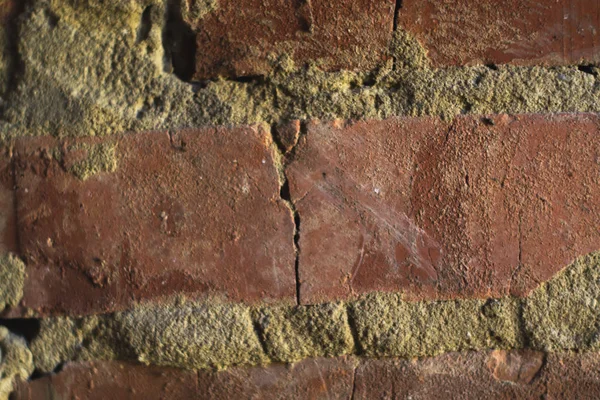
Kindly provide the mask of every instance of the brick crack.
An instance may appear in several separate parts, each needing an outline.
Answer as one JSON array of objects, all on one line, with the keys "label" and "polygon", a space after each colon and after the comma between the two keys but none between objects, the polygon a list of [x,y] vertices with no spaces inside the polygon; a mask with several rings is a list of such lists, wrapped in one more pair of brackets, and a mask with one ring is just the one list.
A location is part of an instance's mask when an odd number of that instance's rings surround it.
[{"label": "brick crack", "polygon": [[[301,305],[301,284],[299,267],[300,253],[300,232],[301,218],[291,195],[286,169],[290,163],[295,157],[297,149],[298,141],[295,142],[291,149],[288,149],[283,145],[281,137],[277,134],[275,127],[271,127],[271,136],[276,147],[278,155],[280,159],[279,167],[280,179],[280,198],[288,207],[291,211],[294,223],[294,234],[293,238],[295,255],[294,267],[295,269],[296,291],[296,299],[297,305]],[[300,135],[306,135],[306,127],[303,122],[300,129]]]}]

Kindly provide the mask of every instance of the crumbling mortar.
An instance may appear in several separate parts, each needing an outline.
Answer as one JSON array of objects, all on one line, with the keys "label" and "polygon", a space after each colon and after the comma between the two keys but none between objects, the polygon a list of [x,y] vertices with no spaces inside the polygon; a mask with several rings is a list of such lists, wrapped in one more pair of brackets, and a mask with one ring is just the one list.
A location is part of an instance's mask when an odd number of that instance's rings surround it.
[{"label": "crumbling mortar", "polygon": [[[79,318],[43,318],[41,332],[30,344],[37,370],[42,373],[53,371],[59,364],[70,361],[99,360],[136,360],[148,364],[165,365],[189,369],[226,368],[230,366],[296,362],[308,357],[331,357],[345,355],[360,357],[426,357],[452,351],[503,349],[507,350],[524,348],[547,352],[574,351],[595,351],[599,345],[593,340],[600,317],[600,289],[595,280],[600,273],[600,252],[579,259],[554,278],[523,299],[511,297],[487,300],[465,299],[461,300],[408,302],[401,300],[401,295],[390,293],[374,293],[363,296],[357,300],[308,306],[264,305],[249,306],[213,300],[199,302],[182,299],[164,304],[142,304],[129,311]],[[563,320],[567,309],[571,306],[572,322]],[[235,344],[238,349],[230,349],[228,343]],[[157,339],[162,345],[155,346]]]},{"label": "crumbling mortar", "polygon": [[23,0],[12,3],[13,9],[8,22],[3,28],[4,43],[0,42],[0,46],[4,47],[0,52],[4,52],[4,56],[0,58],[0,64],[4,64],[4,76],[0,77],[0,120],[3,120],[3,116],[5,107],[5,102],[10,95],[15,91],[19,84],[22,76],[24,66],[19,51],[19,22],[22,16],[32,2],[32,0]]},{"label": "crumbling mortar", "polygon": [[[294,119],[381,119],[396,116],[440,116],[448,120],[463,113],[479,115],[494,113],[573,112],[595,112],[600,109],[598,75],[586,66],[555,67],[481,66],[433,68],[424,50],[416,40],[398,28],[389,48],[390,59],[371,71],[353,72],[349,71],[323,72],[314,65],[296,66],[289,55],[283,54],[272,60],[272,71],[260,76],[241,78],[219,78],[199,83],[186,82],[192,67],[172,67],[175,53],[183,56],[179,61],[193,65],[196,49],[177,45],[184,39],[193,47],[192,32],[174,32],[175,27],[186,27],[181,19],[173,18],[174,0],[167,5],[157,0],[147,0],[127,4],[112,0],[104,8],[80,7],[77,2],[62,2],[58,0],[32,0],[27,15],[20,18],[19,50],[23,63],[23,78],[9,100],[0,129],[1,141],[24,135],[81,136],[107,135],[127,131],[178,129],[207,125],[269,123],[277,124]],[[49,27],[43,12],[51,12],[60,20],[56,26]],[[138,33],[146,9],[146,22],[142,37],[148,37],[139,43]],[[88,32],[83,36],[79,26],[86,26]]]}]

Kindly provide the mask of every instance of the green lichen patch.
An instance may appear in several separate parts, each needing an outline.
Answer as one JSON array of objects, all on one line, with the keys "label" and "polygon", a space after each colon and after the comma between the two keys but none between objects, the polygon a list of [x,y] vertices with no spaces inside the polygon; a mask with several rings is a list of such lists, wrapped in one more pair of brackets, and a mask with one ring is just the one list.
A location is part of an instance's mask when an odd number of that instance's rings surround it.
[{"label": "green lichen patch", "polygon": [[263,307],[254,312],[255,322],[269,357],[274,361],[281,362],[294,362],[311,357],[329,357],[350,354],[354,352],[354,342],[347,318],[347,312],[344,304],[335,303],[314,306],[294,307]]},{"label": "green lichen patch", "polygon": [[11,392],[12,392],[15,379],[27,380],[34,370],[34,365],[31,352],[30,352],[24,339],[11,333],[4,327],[0,325],[0,400],[8,400]]},{"label": "green lichen patch", "polygon": [[532,347],[548,351],[575,350],[600,350],[600,253],[595,253],[578,259],[568,268],[551,280],[543,284],[527,298],[524,310],[524,318]]},{"label": "green lichen patch", "polygon": [[25,265],[19,258],[11,254],[0,256],[0,311],[4,310],[7,307],[16,306],[20,301],[23,295],[23,290],[26,273],[25,272]]},{"label": "green lichen patch", "polygon": [[521,348],[524,344],[524,338],[521,334],[518,316],[519,301],[515,299],[502,299],[488,302],[477,300],[406,302],[398,294],[373,294],[357,302],[351,306],[361,347],[366,355],[373,356],[423,357],[436,355],[444,352],[498,348]]}]

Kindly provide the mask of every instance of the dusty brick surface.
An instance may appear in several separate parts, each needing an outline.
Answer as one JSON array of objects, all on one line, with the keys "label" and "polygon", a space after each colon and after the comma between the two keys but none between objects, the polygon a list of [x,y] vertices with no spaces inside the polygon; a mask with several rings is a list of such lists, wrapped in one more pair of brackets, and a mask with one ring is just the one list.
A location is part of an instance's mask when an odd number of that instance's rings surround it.
[{"label": "dusty brick surface", "polygon": [[[405,360],[366,360],[358,367],[356,377],[354,399],[429,399],[433,398],[506,399],[529,399],[536,398],[559,399],[596,399],[600,392],[600,377],[598,373],[598,365],[600,359],[597,353],[577,354],[546,354],[543,366],[532,372],[533,376],[528,382],[499,380],[488,365],[495,356],[493,352],[473,352],[469,353],[451,353],[431,358],[411,361]],[[509,352],[508,358],[523,358],[523,352]],[[545,356],[538,354],[535,359]]]},{"label": "dusty brick surface", "polygon": [[497,380],[522,384],[529,384],[534,378],[542,366],[544,361],[544,354],[540,352],[530,350],[512,351],[498,350],[491,353],[488,360],[488,366],[493,375]]},{"label": "dusty brick surface", "polygon": [[597,193],[600,145],[597,135],[599,119],[591,114],[462,117],[449,124],[433,118],[414,119],[408,118],[352,123],[354,124],[311,122],[287,171],[292,199],[300,217],[300,296],[303,304],[341,299],[374,291],[403,291],[410,298],[496,297],[508,294],[522,296],[548,279],[578,256],[597,250],[600,240],[600,201]]},{"label": "dusty brick surface", "polygon": [[69,364],[59,373],[30,382],[20,382],[13,396],[15,400],[41,400],[58,398],[103,399],[166,399],[181,400],[195,398],[216,399],[347,399],[351,396],[355,362],[351,359],[339,358],[337,359],[311,359],[292,365],[274,365],[266,367],[244,368],[235,368],[220,372],[197,372],[165,368],[149,367],[125,363],[104,362],[78,363]]},{"label": "dusty brick surface", "polygon": [[0,255],[11,253],[15,253],[18,251],[17,242],[16,215],[15,210],[14,179],[12,163],[10,161],[10,149],[4,147],[0,147]]},{"label": "dusty brick surface", "polygon": [[440,66],[485,63],[508,63],[530,65],[547,64],[600,63],[600,3],[595,0],[570,0],[550,1],[528,0],[477,1],[461,0],[449,2],[444,0],[404,1],[398,15],[398,26],[413,35],[423,44],[434,64]]},{"label": "dusty brick surface", "polygon": [[354,373],[354,368],[357,363],[353,358],[332,358],[330,359],[308,359],[292,365],[277,364],[265,367],[249,368],[237,368],[223,372],[203,372],[199,374],[199,389],[207,398],[218,399],[251,399],[255,398],[270,399],[349,399],[352,393]]},{"label": "dusty brick surface", "polygon": [[353,70],[367,70],[373,68],[384,59],[393,28],[395,0],[344,0],[333,3],[325,0],[297,0],[285,2],[274,0],[249,0],[242,3],[232,0],[221,0],[213,2],[202,0],[189,0],[183,7],[183,16],[196,34],[196,68],[193,79],[204,79],[219,76],[242,76],[266,74],[271,71],[274,59],[284,54],[290,55],[299,66],[313,61],[326,70],[348,69]]},{"label": "dusty brick surface", "polygon": [[[72,315],[103,312],[125,308],[134,301],[181,293],[197,298],[210,294],[245,302],[278,300],[295,302],[295,287],[293,239],[294,223],[290,210],[279,197],[278,173],[274,164],[269,134],[261,128],[241,127],[182,131],[170,138],[167,133],[141,133],[121,136],[105,140],[90,138],[60,141],[47,138],[21,140],[17,145],[15,162],[21,254],[27,265],[27,278],[23,305],[43,313],[66,313]],[[94,160],[101,152],[97,149],[114,149],[115,160]],[[96,167],[97,173],[85,176]]]},{"label": "dusty brick surface", "polygon": [[[596,399],[600,391],[600,358],[598,353],[576,354],[544,354],[530,352],[526,359],[544,360],[529,372],[533,375],[528,381],[499,379],[489,363],[497,358],[496,352],[450,353],[430,358],[412,360],[384,359],[363,360],[350,358],[308,359],[293,365],[271,365],[266,367],[234,368],[219,372],[198,372],[114,362],[69,363],[60,372],[28,382],[19,381],[11,399],[22,400],[65,398],[98,399],[187,399],[191,398],[234,399],[408,399],[457,398],[480,399],[528,399],[537,398],[560,399]],[[508,359],[523,359],[524,351],[505,352]]]},{"label": "dusty brick surface", "polygon": [[16,400],[48,400],[57,398],[98,400],[109,399],[169,399],[180,400],[187,399],[198,393],[197,376],[196,372],[167,368],[153,367],[124,363],[99,362],[69,364],[59,373],[47,376],[31,382],[19,381],[12,396]]}]

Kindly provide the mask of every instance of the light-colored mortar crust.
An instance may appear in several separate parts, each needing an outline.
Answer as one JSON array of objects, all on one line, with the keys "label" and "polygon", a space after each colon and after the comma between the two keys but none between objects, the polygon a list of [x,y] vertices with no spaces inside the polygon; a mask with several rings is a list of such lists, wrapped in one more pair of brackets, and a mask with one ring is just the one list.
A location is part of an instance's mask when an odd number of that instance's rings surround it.
[{"label": "light-colored mortar crust", "polygon": [[[390,61],[373,71],[353,72],[345,71],[325,73],[316,66],[296,66],[287,55],[273,60],[273,74],[246,82],[221,79],[194,84],[182,82],[172,72],[169,56],[164,50],[165,5],[157,0],[119,1],[33,0],[20,17],[19,52],[23,67],[15,90],[10,93],[0,126],[2,140],[25,135],[79,136],[106,135],[127,131],[171,129],[211,124],[243,124],[260,122],[275,123],[293,119],[347,119],[382,118],[398,115],[437,115],[447,118],[466,113],[596,112],[600,110],[600,75],[597,68],[592,68],[593,73],[582,72],[576,67],[519,67],[507,65],[494,68],[479,66],[439,69],[432,68],[422,47],[412,38],[400,31],[390,45]],[[149,17],[150,24],[147,37],[140,39],[138,35],[143,19]]]},{"label": "light-colored mortar crust", "polygon": [[11,254],[0,255],[0,312],[6,308],[16,306],[23,296],[23,290],[26,273],[24,263],[17,257]]},{"label": "light-colored mortar crust", "polygon": [[172,366],[190,369],[223,368],[235,365],[254,365],[272,362],[294,362],[304,358],[353,354],[371,357],[426,357],[452,351],[529,348],[546,351],[593,351],[598,349],[597,340],[600,311],[599,295],[600,252],[580,258],[550,281],[542,285],[527,298],[521,299],[507,297],[498,299],[407,302],[398,294],[374,293],[352,302],[290,307],[270,305],[252,307],[215,300],[198,302],[182,299],[138,306],[130,311],[101,316],[43,319],[41,332],[31,345],[36,368],[48,372],[60,363],[72,360],[116,359],[140,361],[147,364]]},{"label": "light-colored mortar crust", "polygon": [[11,333],[4,327],[0,326],[0,400],[8,400],[9,396],[13,389],[14,379],[27,379],[33,373],[34,369],[32,354],[28,348],[24,339]]}]

